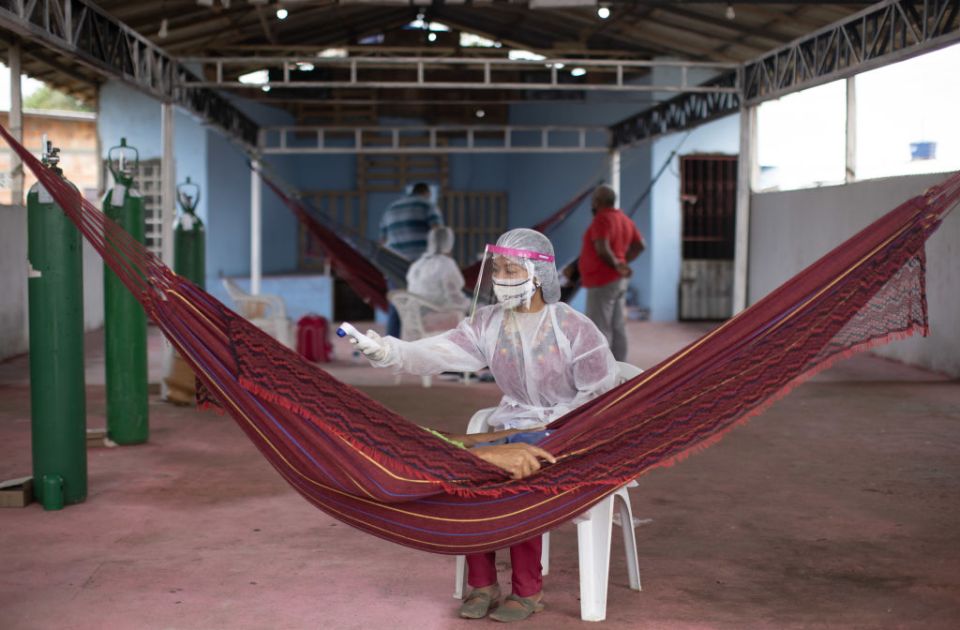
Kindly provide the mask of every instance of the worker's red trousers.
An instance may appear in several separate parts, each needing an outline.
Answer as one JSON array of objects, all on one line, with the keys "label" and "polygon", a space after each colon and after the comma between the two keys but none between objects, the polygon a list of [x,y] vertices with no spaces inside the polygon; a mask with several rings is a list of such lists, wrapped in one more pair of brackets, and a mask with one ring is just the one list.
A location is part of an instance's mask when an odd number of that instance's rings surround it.
[{"label": "worker's red trousers", "polygon": [[[541,561],[542,537],[538,536],[510,547],[510,551],[512,570],[512,592],[521,597],[529,597],[540,592],[542,588],[542,570]],[[480,588],[492,585],[497,583],[497,573],[495,559],[495,552],[468,554],[466,558],[468,570],[468,583],[471,587]]]}]

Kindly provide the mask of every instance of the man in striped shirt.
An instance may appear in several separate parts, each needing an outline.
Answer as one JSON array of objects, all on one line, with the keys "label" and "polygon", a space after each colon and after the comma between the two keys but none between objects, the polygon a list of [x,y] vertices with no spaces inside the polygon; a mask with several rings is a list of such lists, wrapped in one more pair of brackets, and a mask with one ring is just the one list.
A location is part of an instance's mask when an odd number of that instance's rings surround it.
[{"label": "man in striped shirt", "polygon": [[[443,219],[437,207],[431,200],[430,186],[424,182],[418,182],[413,187],[410,194],[392,203],[386,210],[380,222],[381,242],[411,261],[415,260],[426,251],[428,233],[434,226],[443,226]],[[401,336],[399,316],[392,304],[388,313],[387,334],[397,338]]]},{"label": "man in striped shirt", "polygon": [[435,204],[430,199],[431,194],[428,183],[420,182],[414,185],[410,194],[392,203],[385,212],[380,222],[381,241],[411,261],[419,257],[426,249],[428,231],[434,227],[443,225],[443,219]]}]

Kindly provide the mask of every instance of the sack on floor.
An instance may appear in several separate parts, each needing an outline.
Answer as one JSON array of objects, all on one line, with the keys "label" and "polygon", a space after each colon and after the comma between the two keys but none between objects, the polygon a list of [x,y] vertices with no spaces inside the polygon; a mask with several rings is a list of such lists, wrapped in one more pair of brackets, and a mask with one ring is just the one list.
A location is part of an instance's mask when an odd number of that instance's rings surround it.
[{"label": "sack on floor", "polygon": [[188,364],[178,353],[174,353],[168,373],[163,379],[166,386],[166,394],[164,399],[168,402],[181,405],[191,405],[195,403],[196,387],[196,381],[194,373]]}]

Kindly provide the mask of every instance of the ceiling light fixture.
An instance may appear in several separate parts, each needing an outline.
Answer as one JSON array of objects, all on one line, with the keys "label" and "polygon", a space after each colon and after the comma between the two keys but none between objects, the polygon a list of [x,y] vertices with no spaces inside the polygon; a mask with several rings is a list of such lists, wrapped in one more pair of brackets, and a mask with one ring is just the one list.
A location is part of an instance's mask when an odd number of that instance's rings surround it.
[{"label": "ceiling light fixture", "polygon": [[477,109],[475,113],[476,117],[481,119],[485,117],[485,111],[482,109]]},{"label": "ceiling light fixture", "polygon": [[168,36],[168,19],[164,18],[161,22],[157,35],[158,38],[163,39]]},{"label": "ceiling light fixture", "polygon": [[269,73],[267,69],[261,69],[238,76],[238,80],[241,84],[248,85],[263,85],[269,82]]},{"label": "ceiling light fixture", "polygon": [[570,70],[571,76],[576,77],[584,76],[587,72],[585,68],[580,67],[576,67]]},{"label": "ceiling light fixture", "polygon": [[285,20],[288,16],[289,14],[287,9],[283,8],[278,8],[276,12],[276,15],[277,19],[281,20]]},{"label": "ceiling light fixture", "polygon": [[271,86],[269,85],[263,85],[261,88],[262,91],[266,93],[266,92],[270,92],[271,88]]},{"label": "ceiling light fixture", "polygon": [[726,19],[730,20],[734,20],[736,16],[735,10],[732,3],[728,3],[725,11],[725,15]]},{"label": "ceiling light fixture", "polygon": [[436,33],[430,32],[428,35],[428,41],[433,42],[437,41],[437,37],[438,37]]},{"label": "ceiling light fixture", "polygon": [[604,6],[600,6],[597,10],[597,15],[602,19],[608,19],[611,14],[610,8]]}]

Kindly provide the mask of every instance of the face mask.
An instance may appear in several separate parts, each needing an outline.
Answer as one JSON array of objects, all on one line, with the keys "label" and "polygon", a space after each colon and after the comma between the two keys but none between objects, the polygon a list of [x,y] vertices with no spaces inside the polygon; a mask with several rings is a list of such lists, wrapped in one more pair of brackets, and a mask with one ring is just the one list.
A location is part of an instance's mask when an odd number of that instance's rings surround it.
[{"label": "face mask", "polygon": [[530,299],[532,298],[537,288],[532,279],[528,277],[527,279],[516,281],[501,281],[493,278],[493,290],[498,302],[502,304],[505,308],[514,309],[522,305],[529,304]]}]

